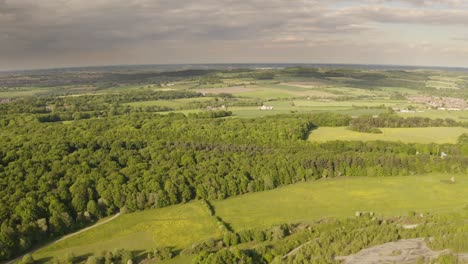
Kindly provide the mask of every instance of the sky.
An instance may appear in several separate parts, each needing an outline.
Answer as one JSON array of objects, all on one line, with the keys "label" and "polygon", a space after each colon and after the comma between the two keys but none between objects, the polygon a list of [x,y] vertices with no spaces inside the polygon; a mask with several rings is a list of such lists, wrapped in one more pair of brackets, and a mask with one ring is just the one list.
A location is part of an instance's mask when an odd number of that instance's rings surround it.
[{"label": "sky", "polygon": [[377,64],[468,67],[468,1],[462,0],[228,0],[17,0],[0,0],[0,70],[104,65],[127,64],[230,63],[332,63]]}]

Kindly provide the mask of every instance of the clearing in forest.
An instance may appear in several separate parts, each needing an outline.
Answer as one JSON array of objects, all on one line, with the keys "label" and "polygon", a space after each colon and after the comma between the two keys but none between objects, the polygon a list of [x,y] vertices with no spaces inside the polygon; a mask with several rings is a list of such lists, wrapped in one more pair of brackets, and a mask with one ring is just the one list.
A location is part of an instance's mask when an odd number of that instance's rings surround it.
[{"label": "clearing in forest", "polygon": [[367,133],[352,131],[344,127],[319,127],[311,132],[308,139],[312,142],[322,142],[338,140],[351,141],[370,141],[374,140],[391,141],[399,141],[407,143],[435,143],[439,144],[450,143],[456,143],[460,135],[464,133],[468,133],[468,128],[454,127],[434,127],[412,128],[379,128],[383,133],[379,134]]}]

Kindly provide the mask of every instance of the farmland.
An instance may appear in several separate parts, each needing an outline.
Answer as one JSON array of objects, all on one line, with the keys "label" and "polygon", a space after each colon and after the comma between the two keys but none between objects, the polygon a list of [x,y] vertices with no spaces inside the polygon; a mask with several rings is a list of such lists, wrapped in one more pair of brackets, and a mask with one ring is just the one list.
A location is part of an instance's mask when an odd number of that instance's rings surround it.
[{"label": "farmland", "polygon": [[203,209],[199,202],[193,202],[188,204],[154,210],[122,215],[113,221],[98,228],[86,232],[44,248],[35,254],[36,259],[46,258],[65,254],[71,251],[79,255],[92,253],[97,254],[105,250],[113,250],[116,248],[124,248],[137,251],[145,251],[149,249],[164,246],[171,246],[180,249],[187,247],[195,242],[204,240],[211,237],[218,237],[221,235],[218,230],[216,224]]},{"label": "farmland", "polygon": [[439,144],[450,143],[455,144],[462,133],[468,133],[468,128],[446,127],[411,128],[381,128],[383,133],[379,134],[365,133],[352,131],[344,127],[320,127],[319,129],[313,130],[309,136],[309,140],[312,142],[323,142],[335,140],[362,141],[378,140],[387,141],[398,141],[410,143],[435,143]]}]

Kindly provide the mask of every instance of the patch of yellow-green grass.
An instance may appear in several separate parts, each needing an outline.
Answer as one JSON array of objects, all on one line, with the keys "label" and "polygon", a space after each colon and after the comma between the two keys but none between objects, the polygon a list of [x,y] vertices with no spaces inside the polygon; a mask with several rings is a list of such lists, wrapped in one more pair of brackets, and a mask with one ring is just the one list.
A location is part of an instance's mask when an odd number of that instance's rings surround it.
[{"label": "patch of yellow-green grass", "polygon": [[282,89],[268,87],[264,87],[256,86],[253,91],[244,92],[235,94],[240,97],[245,97],[258,98],[268,100],[282,98],[292,98],[298,96],[293,92],[292,92]]},{"label": "patch of yellow-green grass", "polygon": [[439,89],[458,89],[460,88],[459,84],[463,84],[464,80],[460,78],[452,76],[432,76],[431,75],[430,80],[426,81],[426,85],[427,87],[431,87]]},{"label": "patch of yellow-green grass", "polygon": [[311,132],[308,139],[313,142],[323,142],[336,140],[355,141],[370,141],[374,140],[391,141],[399,141],[409,143],[435,143],[439,144],[448,143],[456,143],[459,136],[464,133],[468,133],[468,128],[454,127],[435,127],[413,128],[380,128],[383,133],[381,134],[363,133],[349,130],[345,127],[319,127]]},{"label": "patch of yellow-green grass", "polygon": [[425,109],[420,112],[410,113],[398,113],[400,116],[405,117],[425,117],[429,118],[434,119],[440,118],[443,119],[447,118],[456,120],[457,121],[468,121],[468,111],[455,111],[441,110]]},{"label": "patch of yellow-green grass", "polygon": [[[387,111],[386,108],[374,108],[383,105],[386,107],[403,105],[405,102],[396,100],[362,100],[346,101],[320,100],[294,99],[282,99],[284,100],[266,101],[265,100],[264,105],[273,106],[273,110],[259,110],[259,106],[242,106],[228,107],[228,110],[233,112],[233,116],[238,117],[253,118],[280,114],[299,113],[299,114],[325,112],[332,112],[346,114],[353,116],[368,115],[377,115]],[[136,105],[140,106],[147,105],[162,105],[167,104],[167,101],[149,101],[147,102],[129,103],[132,105]],[[187,114],[192,113],[197,113],[205,110],[200,109],[193,109],[189,110],[177,110],[175,112]],[[177,109],[176,105],[180,101],[172,100],[175,104],[172,108]],[[162,114],[166,114],[170,112],[159,112]]]},{"label": "patch of yellow-green grass", "polygon": [[438,89],[459,89],[458,84],[450,82],[438,81],[426,81],[426,86]]},{"label": "patch of yellow-green grass", "polygon": [[354,88],[348,87],[330,87],[325,89],[328,91],[338,93],[343,96],[371,96],[384,95],[379,91],[373,91],[365,89]]},{"label": "patch of yellow-green grass", "polygon": [[410,94],[419,94],[420,92],[420,91],[412,89],[401,87],[379,87],[380,90],[383,91],[391,93],[395,93]]},{"label": "patch of yellow-green grass", "polygon": [[102,225],[53,244],[41,250],[34,254],[34,258],[38,259],[56,256],[62,256],[68,252],[72,252],[76,255],[81,255],[93,253],[99,253],[105,250],[113,250],[117,248],[124,248],[130,250],[145,250],[162,246],[169,246],[178,249],[183,249],[195,242],[204,240],[211,237],[217,237],[221,236],[214,219],[210,217],[203,206],[200,202],[190,202],[192,203],[178,205],[160,209],[156,209],[122,215],[111,221]]},{"label": "patch of yellow-green grass", "polygon": [[200,97],[196,98],[188,98],[169,100],[162,100],[144,101],[127,103],[124,105],[127,105],[135,107],[158,106],[164,106],[174,108],[178,108],[183,106],[189,103],[196,102],[200,102],[209,101],[215,99],[212,97]]},{"label": "patch of yellow-green grass", "polygon": [[33,96],[39,94],[46,93],[52,90],[48,89],[40,88],[30,88],[32,89],[21,90],[17,90],[11,89],[10,91],[0,92],[0,98],[9,98],[28,97]]},{"label": "patch of yellow-green grass", "polygon": [[268,191],[244,195],[213,203],[217,213],[223,220],[231,224],[235,230],[248,229],[258,227],[262,228],[282,223],[301,222],[310,222],[329,217],[352,217],[356,211],[371,211],[387,216],[406,215],[409,211],[424,212],[443,212],[462,211],[468,202],[468,175],[456,175],[456,183],[449,183],[452,175],[444,174],[434,174],[430,175],[387,177],[346,177],[295,184]]}]

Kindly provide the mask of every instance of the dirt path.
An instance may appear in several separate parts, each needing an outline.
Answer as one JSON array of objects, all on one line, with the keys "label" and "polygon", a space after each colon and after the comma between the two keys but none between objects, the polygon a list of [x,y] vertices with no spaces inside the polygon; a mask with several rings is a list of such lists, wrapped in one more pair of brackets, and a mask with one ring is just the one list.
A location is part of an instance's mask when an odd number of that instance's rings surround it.
[{"label": "dirt path", "polygon": [[117,213],[117,214],[110,218],[104,221],[95,224],[86,228],[80,230],[74,233],[69,234],[59,239],[52,242],[46,244],[38,248],[32,250],[14,259],[4,263],[5,264],[12,264],[22,259],[24,255],[28,254],[32,254],[46,247],[57,243],[74,236],[92,229],[109,222],[117,218],[120,214],[121,213]]}]

